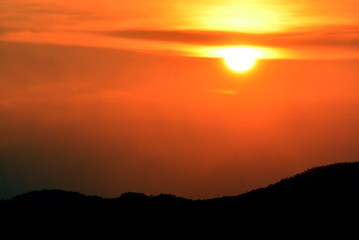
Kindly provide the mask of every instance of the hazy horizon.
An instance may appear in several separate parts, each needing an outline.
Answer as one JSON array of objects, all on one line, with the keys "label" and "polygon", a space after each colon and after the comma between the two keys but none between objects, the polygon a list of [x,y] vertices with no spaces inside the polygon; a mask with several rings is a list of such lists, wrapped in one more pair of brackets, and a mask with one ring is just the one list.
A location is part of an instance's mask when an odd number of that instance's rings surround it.
[{"label": "hazy horizon", "polygon": [[[312,167],[334,163],[358,161],[359,121],[359,24],[357,16],[358,2],[344,0],[339,7],[335,1],[299,1],[265,0],[246,3],[231,1],[222,5],[210,0],[190,1],[93,1],[23,0],[4,0],[0,5],[0,125],[0,199],[9,198],[21,193],[38,189],[61,189],[105,197],[114,197],[126,192],[140,192],[150,195],[164,193],[194,199],[236,195],[259,187],[263,187]],[[251,49],[257,54],[255,63],[247,72],[236,72],[226,66],[223,53],[242,47]]]}]

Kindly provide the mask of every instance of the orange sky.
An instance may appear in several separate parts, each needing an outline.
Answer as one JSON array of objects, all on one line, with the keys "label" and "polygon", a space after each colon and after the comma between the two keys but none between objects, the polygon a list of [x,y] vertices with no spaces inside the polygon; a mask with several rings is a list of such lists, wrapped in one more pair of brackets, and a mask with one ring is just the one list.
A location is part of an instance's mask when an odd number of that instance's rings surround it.
[{"label": "orange sky", "polygon": [[[359,78],[359,22],[357,1],[314,1],[283,1],[277,0],[255,1],[166,1],[109,1],[1,0],[0,8],[0,199],[33,189],[56,188],[113,197],[127,191],[143,192],[147,194],[169,193],[192,198],[203,198],[238,194],[270,183],[317,165],[337,162],[358,160]],[[218,50],[241,45],[258,47],[264,51],[263,58],[248,72],[236,73],[228,69],[218,55]]]},{"label": "orange sky", "polygon": [[278,54],[264,57],[273,58],[313,58],[317,59],[336,58],[357,58],[359,54],[358,50],[359,40],[359,22],[357,13],[359,8],[359,3],[355,0],[344,0],[339,3],[333,0],[311,1],[307,0],[297,1],[269,0],[244,1],[230,0],[220,2],[211,0],[189,1],[162,0],[148,1],[143,0],[129,1],[84,1],[80,0],[72,1],[44,0],[3,0],[0,4],[0,40],[59,44],[113,48],[181,55],[218,57],[211,49],[231,45],[251,45],[274,49]]}]

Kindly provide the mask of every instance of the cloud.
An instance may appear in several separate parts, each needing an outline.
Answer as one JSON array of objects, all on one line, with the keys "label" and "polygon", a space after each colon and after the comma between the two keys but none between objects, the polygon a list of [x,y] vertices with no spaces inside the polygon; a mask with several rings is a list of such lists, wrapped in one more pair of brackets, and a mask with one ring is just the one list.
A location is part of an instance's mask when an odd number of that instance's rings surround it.
[{"label": "cloud", "polygon": [[214,89],[216,90],[212,90],[211,92],[220,94],[231,95],[236,95],[237,93],[235,90],[231,89]]},{"label": "cloud", "polygon": [[54,3],[23,2],[19,0],[14,2],[6,1],[0,7],[2,10],[0,13],[0,22],[3,24],[0,27],[0,34],[4,34],[14,32],[52,32],[62,30],[72,30],[76,28],[76,25],[94,21],[104,18],[99,16],[97,12],[87,9],[80,8],[77,6],[67,6]]},{"label": "cloud", "polygon": [[[19,15],[49,14],[64,15],[77,15],[90,14],[90,12],[81,10],[77,10],[57,4],[53,3],[44,3],[28,2],[18,3],[14,2],[16,3],[7,3],[4,7],[7,11],[9,13],[14,14],[18,16]],[[1,15],[5,15],[7,14],[3,14]]]},{"label": "cloud", "polygon": [[318,46],[343,47],[359,47],[359,26],[328,26],[317,29],[302,31],[296,31],[284,33],[247,33],[241,32],[219,31],[173,30],[139,30],[135,29],[114,31],[99,32],[102,34],[113,37],[126,38],[140,40],[173,42],[186,44],[205,45],[253,45],[273,47]]},{"label": "cloud", "polygon": [[0,24],[0,35],[2,35],[6,34],[10,32],[18,31],[18,29],[14,27],[2,26]]}]

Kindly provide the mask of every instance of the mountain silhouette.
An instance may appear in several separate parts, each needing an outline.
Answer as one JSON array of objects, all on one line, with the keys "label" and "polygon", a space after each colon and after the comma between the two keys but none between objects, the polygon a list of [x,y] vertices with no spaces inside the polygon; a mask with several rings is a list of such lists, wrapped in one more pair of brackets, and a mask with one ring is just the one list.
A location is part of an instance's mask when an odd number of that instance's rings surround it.
[{"label": "mountain silhouette", "polygon": [[125,193],[116,198],[103,198],[95,196],[87,196],[79,193],[59,190],[51,190],[33,191],[19,195],[9,200],[0,200],[0,211],[3,217],[10,216],[20,219],[30,219],[35,216],[44,219],[66,219],[84,224],[95,223],[103,223],[105,219],[112,219],[111,224],[115,222],[123,226],[129,225],[144,226],[157,226],[178,227],[184,224],[190,224],[197,227],[202,226],[223,227],[253,224],[257,226],[286,226],[293,224],[303,223],[315,226],[321,225],[342,224],[352,219],[356,221],[359,211],[359,162],[333,164],[320,167],[316,167],[268,186],[235,196],[231,196],[202,200],[194,200],[178,197],[168,194],[163,194],[156,196],[148,196],[142,193]]},{"label": "mountain silhouette", "polygon": [[259,200],[263,198],[267,201],[275,200],[276,201],[299,201],[297,200],[309,202],[326,199],[327,202],[346,200],[349,198],[357,198],[359,195],[359,162],[354,162],[350,163],[340,163],[319,167],[313,168],[292,177],[286,178],[274,184],[272,184],[264,188],[257,189],[234,197],[226,197],[218,199],[211,199],[217,201],[221,200],[252,201]]}]

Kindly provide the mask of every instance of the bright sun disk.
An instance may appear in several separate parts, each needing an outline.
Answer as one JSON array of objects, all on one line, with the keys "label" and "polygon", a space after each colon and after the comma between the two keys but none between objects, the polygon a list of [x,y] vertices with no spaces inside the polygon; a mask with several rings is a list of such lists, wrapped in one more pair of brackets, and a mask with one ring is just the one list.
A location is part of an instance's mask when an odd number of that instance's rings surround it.
[{"label": "bright sun disk", "polygon": [[255,64],[258,54],[254,49],[245,47],[243,48],[234,48],[226,49],[223,53],[223,57],[225,62],[228,67],[234,71],[241,72],[243,72],[249,69]]}]

